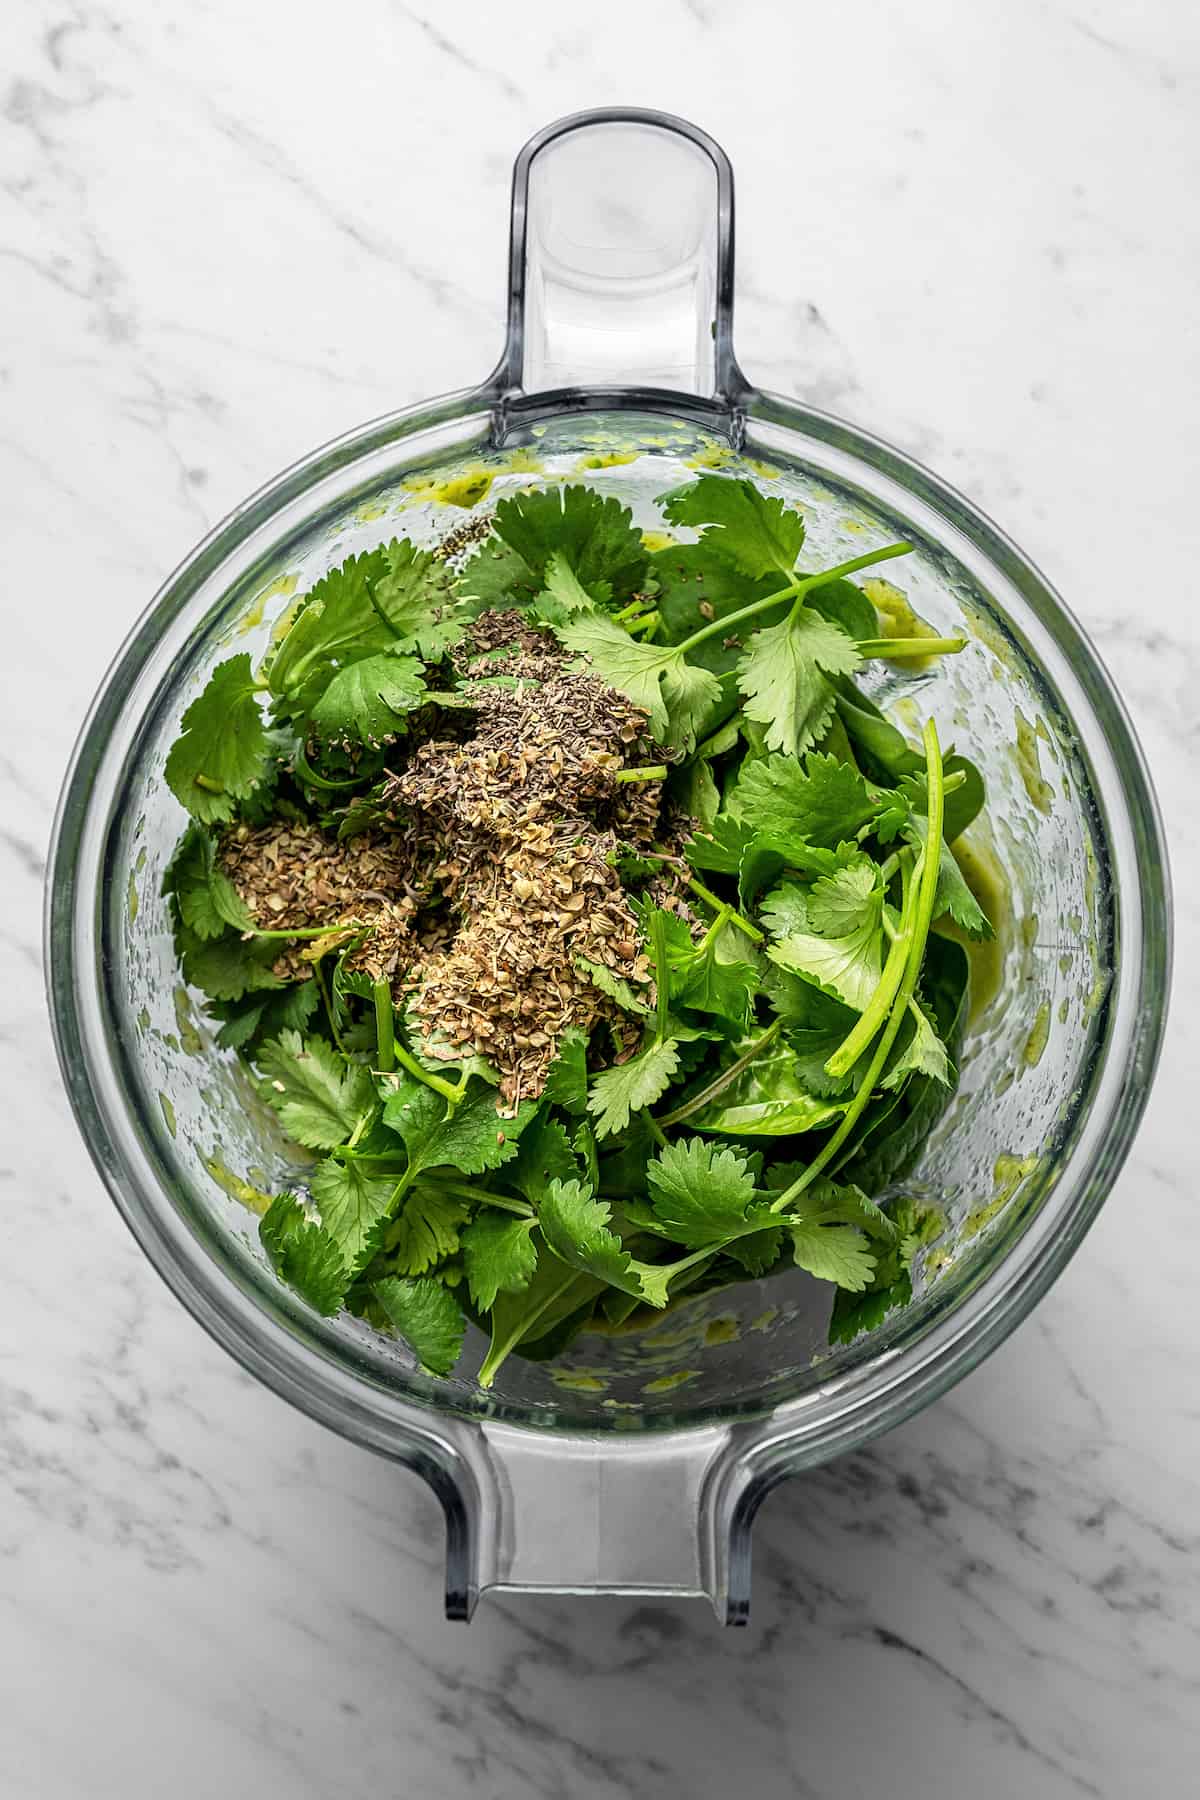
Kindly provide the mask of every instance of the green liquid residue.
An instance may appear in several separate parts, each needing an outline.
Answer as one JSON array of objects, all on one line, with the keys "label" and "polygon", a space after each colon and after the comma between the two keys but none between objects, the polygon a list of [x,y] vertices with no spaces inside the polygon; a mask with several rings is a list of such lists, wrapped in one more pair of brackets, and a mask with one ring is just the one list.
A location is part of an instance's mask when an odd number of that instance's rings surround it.
[{"label": "green liquid residue", "polygon": [[236,1175],[215,1155],[203,1158],[205,1169],[223,1191],[260,1216],[266,1213],[272,1202],[272,1197]]},{"label": "green liquid residue", "polygon": [[676,541],[673,534],[660,531],[643,531],[641,535],[644,548],[651,554],[671,547]]},{"label": "green liquid residue", "polygon": [[737,1320],[731,1316],[720,1316],[709,1321],[704,1332],[704,1343],[709,1346],[729,1343],[738,1341],[741,1335]]},{"label": "green liquid residue", "polygon": [[993,1196],[989,1202],[969,1215],[962,1225],[962,1238],[969,1239],[976,1235],[995,1219],[1010,1203],[1019,1188],[1038,1166],[1040,1159],[1036,1156],[1018,1158],[1006,1152],[996,1158],[993,1174]]},{"label": "green liquid residue", "polygon": [[1069,997],[1063,997],[1058,1009],[1058,1016],[1059,1022],[1063,1024],[1067,1023],[1069,1017],[1070,1005]]},{"label": "green liquid residue", "polygon": [[149,1030],[151,1023],[151,1016],[147,1008],[143,1007],[137,1016],[137,1024],[140,1031],[144,1033]]},{"label": "green liquid residue", "polygon": [[434,500],[468,510],[485,499],[490,491],[494,477],[492,473],[481,468],[465,472],[457,477],[438,484],[433,488],[431,496]]},{"label": "green liquid residue", "polygon": [[[862,581],[862,589],[874,607],[878,616],[882,635],[886,638],[934,638],[942,635],[915,612],[903,591],[885,579],[876,577]],[[934,658],[917,656],[906,659],[905,665],[908,670],[918,672],[931,666]]]},{"label": "green liquid residue", "polygon": [[749,1330],[762,1333],[768,1331],[779,1315],[779,1309],[775,1307],[769,1307],[750,1322]]},{"label": "green liquid residue", "polygon": [[1008,883],[1003,868],[991,847],[968,831],[956,838],[953,847],[963,878],[991,924],[995,935],[987,940],[973,940],[948,917],[937,921],[937,931],[960,944],[968,957],[969,977],[967,1032],[975,1030],[1003,989],[1005,957],[1011,929],[1011,908]]},{"label": "green liquid residue", "polygon": [[1016,714],[1017,726],[1016,754],[1018,770],[1029,798],[1036,810],[1046,816],[1051,812],[1054,798],[1053,788],[1043,777],[1041,769],[1038,731],[1018,708]]},{"label": "green liquid residue", "polygon": [[174,1007],[180,1045],[186,1055],[195,1055],[201,1053],[204,1047],[202,1039],[194,1023],[190,997],[185,987],[179,986],[174,991]]},{"label": "green liquid residue", "polygon": [[135,872],[131,870],[128,878],[127,905],[128,920],[131,924],[136,921],[139,909],[139,898],[137,890]]},{"label": "green liquid residue", "polygon": [[656,1378],[643,1385],[642,1394],[656,1394],[672,1391],[697,1377],[702,1372],[695,1369],[683,1369]]},{"label": "green liquid residue", "polygon": [[177,1126],[175,1111],[171,1100],[168,1095],[160,1091],[158,1095],[163,1117],[168,1131],[172,1138],[176,1138]]},{"label": "green liquid residue", "polygon": [[1023,1061],[1027,1067],[1033,1068],[1039,1064],[1045,1051],[1050,1033],[1050,1006],[1048,1001],[1043,1001],[1039,1007],[1032,1027],[1027,1037],[1022,1054]]},{"label": "green liquid residue", "polygon": [[638,452],[626,452],[611,451],[589,454],[579,459],[575,466],[577,472],[606,469],[631,463],[637,460]]},{"label": "green liquid residue", "polygon": [[602,1377],[586,1371],[554,1370],[550,1372],[552,1381],[561,1388],[573,1391],[593,1393],[602,1393],[607,1390],[608,1382]]}]

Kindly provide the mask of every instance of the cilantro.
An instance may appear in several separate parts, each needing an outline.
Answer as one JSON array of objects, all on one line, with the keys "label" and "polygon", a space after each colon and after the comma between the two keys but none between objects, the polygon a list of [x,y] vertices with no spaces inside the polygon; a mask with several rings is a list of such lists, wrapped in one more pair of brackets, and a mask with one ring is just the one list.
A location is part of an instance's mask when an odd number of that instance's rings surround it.
[{"label": "cilantro", "polygon": [[875,1257],[868,1247],[862,1233],[849,1226],[827,1226],[813,1222],[798,1222],[790,1227],[794,1258],[797,1264],[816,1278],[826,1280],[853,1292],[860,1292],[866,1288],[875,1268]]},{"label": "cilantro", "polygon": [[607,615],[595,612],[577,614],[554,628],[564,646],[579,653],[581,668],[589,669],[649,714],[650,730],[657,742],[691,749],[708,713],[720,702],[722,689],[718,678],[707,669],[685,661],[681,647],[639,643]]},{"label": "cilantro", "polygon": [[387,1278],[373,1284],[372,1296],[389,1327],[406,1340],[423,1366],[435,1375],[446,1375],[453,1367],[461,1351],[465,1327],[461,1309],[448,1289],[436,1280]]},{"label": "cilantro", "polygon": [[324,1039],[315,1036],[304,1039],[294,1030],[284,1030],[276,1041],[266,1044],[257,1058],[262,1077],[258,1091],[277,1111],[288,1134],[308,1148],[330,1150],[346,1142],[365,1115],[373,1109],[375,1098],[370,1073],[364,1068],[348,1064]]},{"label": "cilantro", "polygon": [[801,604],[783,621],[755,632],[738,666],[738,684],[745,697],[745,716],[765,724],[767,747],[797,755],[816,742],[829,725],[837,697],[830,676],[853,673],[861,660],[855,644],[836,626]]},{"label": "cilantro", "polygon": [[270,746],[257,698],[258,690],[248,654],[239,654],[216,666],[202,694],[183,712],[181,733],[168,753],[164,776],[173,793],[196,819],[209,824],[233,818],[236,801],[247,797],[267,776]]},{"label": "cilantro", "polygon": [[734,563],[741,572],[753,578],[777,572],[789,577],[804,541],[804,524],[799,514],[785,507],[779,498],[766,496],[749,480],[702,474],[697,480],[660,498],[665,517],[676,525],[705,526],[702,543]]},{"label": "cilantro", "polygon": [[228,931],[221,938],[205,941],[181,926],[176,934],[183,974],[188,984],[197,987],[212,999],[221,1002],[237,1001],[250,994],[264,990],[278,990],[286,987],[283,979],[274,973],[272,966],[278,955],[279,945],[268,940],[245,940]]},{"label": "cilantro", "polygon": [[595,1131],[598,1138],[616,1134],[627,1128],[632,1113],[654,1104],[666,1090],[679,1066],[677,1041],[672,1037],[652,1044],[648,1048],[628,1061],[601,1072],[592,1081],[588,1101],[588,1109],[596,1119]]},{"label": "cilantro", "polygon": [[278,709],[288,715],[311,711],[344,665],[385,652],[419,651],[425,659],[434,659],[462,634],[463,624],[453,611],[452,578],[445,566],[404,539],[348,560],[317,582],[266,668],[267,680]]},{"label": "cilantro", "polygon": [[537,1251],[531,1236],[538,1222],[534,1216],[523,1218],[484,1208],[463,1234],[462,1243],[464,1265],[472,1300],[483,1311],[490,1310],[500,1292],[518,1293],[530,1283],[537,1265]]},{"label": "cilantro", "polygon": [[[466,561],[395,539],[331,569],[289,613],[257,678],[244,654],[222,662],[184,716],[167,779],[192,816],[163,879],[183,975],[206,994],[220,1043],[254,1066],[261,1092],[295,1142],[316,1154],[307,1198],[280,1194],[260,1223],[270,1264],[308,1305],[330,1317],[342,1307],[407,1342],[426,1369],[443,1376],[459,1358],[467,1316],[491,1338],[478,1379],[488,1389],[509,1354],[553,1358],[593,1316],[617,1324],[680,1293],[765,1274],[785,1257],[837,1289],[829,1335],[841,1342],[911,1297],[913,1256],[940,1224],[914,1201],[875,1202],[913,1166],[955,1086],[967,987],[966,955],[945,933],[990,931],[949,846],[984,804],[982,776],[963,756],[942,756],[932,724],[911,744],[854,681],[863,659],[895,656],[867,592],[847,577],[908,549],[890,544],[827,570],[802,571],[803,517],[746,479],[704,475],[662,499],[664,518],[696,540],[650,552],[627,507],[587,488],[556,483],[501,499],[486,543]],[[478,885],[487,868],[426,801],[393,802],[415,751],[466,766],[452,746],[489,735],[489,708],[536,691],[520,657],[537,641],[559,673],[590,673],[643,709],[667,770],[664,785],[563,787],[562,806],[528,783],[553,856],[601,851],[613,886],[567,929],[568,979],[557,992],[509,952]],[[277,825],[285,857],[305,830],[320,833],[346,868],[363,867],[362,928],[262,931],[221,865],[222,830],[255,829],[269,870]],[[431,1026],[418,1009],[454,933],[482,929],[472,1018],[528,1020],[531,1080],[485,1030],[472,1042]],[[654,976],[618,976],[597,944],[631,935],[620,908],[636,916]],[[392,842],[402,855],[411,920],[368,884]],[[493,773],[526,764],[520,706]],[[962,642],[909,633],[901,658],[947,654]],[[629,777],[616,738],[596,766]],[[478,619],[489,607],[520,613],[506,628]],[[462,673],[477,654],[490,662],[485,676]],[[470,630],[464,654],[431,670]],[[529,1095],[510,1118],[500,1099]],[[592,1032],[561,1021],[592,1014]]]},{"label": "cilantro", "polygon": [[611,1208],[608,1202],[597,1198],[580,1181],[560,1182],[551,1182],[538,1214],[546,1244],[561,1261],[660,1308],[666,1304],[671,1268],[639,1262],[626,1252],[620,1239],[610,1228]]},{"label": "cilantro", "polygon": [[[586,1110],[587,1072],[587,1035],[577,1027],[568,1027],[559,1040],[557,1057],[547,1073],[543,1096],[548,1105],[560,1105],[569,1113],[581,1116]],[[595,985],[599,985],[594,972],[602,965],[588,965],[587,971]]]},{"label": "cilantro", "polygon": [[320,1213],[322,1225],[337,1245],[343,1261],[349,1267],[358,1267],[368,1249],[373,1248],[375,1227],[389,1212],[395,1183],[393,1179],[370,1177],[355,1161],[341,1162],[330,1156],[313,1174],[310,1184],[312,1197]]},{"label": "cilantro", "polygon": [[617,1002],[622,1009],[640,1016],[647,1016],[651,1010],[645,1002],[635,994],[628,982],[605,967],[582,956],[576,956],[575,961],[576,965],[600,992]]},{"label": "cilantro", "polygon": [[466,1174],[477,1174],[500,1167],[516,1154],[519,1135],[537,1110],[536,1103],[524,1103],[515,1119],[502,1119],[497,1112],[495,1091],[475,1078],[464,1099],[452,1106],[430,1087],[412,1077],[396,1077],[385,1101],[383,1113],[384,1124],[401,1138],[408,1153],[408,1180],[424,1169],[450,1166]]},{"label": "cilantro", "polygon": [[810,753],[802,766],[796,756],[776,754],[744,765],[730,798],[730,810],[749,826],[776,836],[794,836],[812,845],[831,848],[852,837],[873,815],[877,808],[859,771],[829,755]]},{"label": "cilantro", "polygon": [[335,1239],[318,1224],[309,1221],[299,1201],[289,1192],[275,1198],[260,1222],[259,1235],[270,1261],[279,1278],[295,1289],[315,1311],[331,1317],[340,1310],[348,1279],[348,1274]]},{"label": "cilantro", "polygon": [[547,585],[547,568],[553,558],[564,559],[585,591],[596,599],[601,582],[615,601],[623,604],[641,586],[648,556],[629,509],[617,500],[581,486],[556,487],[506,497],[497,506],[492,522],[494,534],[506,548],[500,580],[485,574],[487,563],[477,556],[465,569],[460,591],[495,603],[497,585],[502,596],[516,588],[534,594]]},{"label": "cilantro", "polygon": [[214,839],[201,827],[193,824],[183,836],[164,877],[163,892],[174,897],[183,926],[201,940],[210,940],[222,936],[230,926],[241,933],[253,928],[254,920],[230,880],[216,865]]},{"label": "cilantro", "polygon": [[729,1148],[716,1148],[702,1139],[694,1137],[666,1146],[646,1168],[655,1222],[665,1234],[688,1248],[701,1248],[776,1223],[766,1207],[755,1207],[755,1181],[743,1158]]},{"label": "cilantro", "polygon": [[316,736],[368,743],[379,741],[404,729],[404,716],[421,704],[426,691],[418,662],[411,658],[382,653],[356,661],[333,676],[311,713],[310,724]]},{"label": "cilantro", "polygon": [[[470,1204],[461,1196],[433,1186],[420,1185],[411,1189],[404,1200],[402,1210],[387,1229],[382,1241],[390,1264],[398,1273],[409,1276],[422,1275],[459,1249],[460,1229],[470,1214]],[[396,1184],[389,1183],[389,1207],[395,1199]]]}]

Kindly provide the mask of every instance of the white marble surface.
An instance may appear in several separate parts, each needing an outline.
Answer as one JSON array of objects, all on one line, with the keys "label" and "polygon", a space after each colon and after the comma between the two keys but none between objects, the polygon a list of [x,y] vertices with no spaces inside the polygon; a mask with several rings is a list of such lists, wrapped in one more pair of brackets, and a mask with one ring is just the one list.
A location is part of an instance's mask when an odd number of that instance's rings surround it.
[{"label": "white marble surface", "polygon": [[[235,1796],[716,1796],[917,1796],[930,1800],[1194,1795],[1200,1744],[1200,1233],[1191,1167],[1200,999],[1196,719],[1200,214],[1200,26],[1187,0],[1014,0],[1002,8],[907,0],[800,9],[767,1],[419,6],[348,0],[333,11],[228,0],[9,0],[0,11],[0,439],[4,634],[0,950],[5,1275],[0,1354],[0,1792],[17,1800]],[[239,497],[306,448],[377,410],[477,379],[499,349],[508,164],[527,133],[568,109],[622,100],[682,110],[725,142],[740,176],[740,354],[751,375],[874,425],[959,482],[1028,546],[1093,630],[1137,718],[1169,820],[1182,926],[1174,1018],[1162,1077],[1138,1146],[1101,1221],[1052,1295],[1006,1348],[950,1397],[870,1450],[773,1496],[757,1526],[755,1614],[748,1632],[720,1634],[700,1603],[485,1601],[470,1630],[441,1622],[441,1517],[422,1485],[329,1436],[244,1377],[170,1299],[116,1218],[74,1130],[55,1075],[38,971],[40,883],[51,809],[74,730],[116,644],[170,567]]]}]

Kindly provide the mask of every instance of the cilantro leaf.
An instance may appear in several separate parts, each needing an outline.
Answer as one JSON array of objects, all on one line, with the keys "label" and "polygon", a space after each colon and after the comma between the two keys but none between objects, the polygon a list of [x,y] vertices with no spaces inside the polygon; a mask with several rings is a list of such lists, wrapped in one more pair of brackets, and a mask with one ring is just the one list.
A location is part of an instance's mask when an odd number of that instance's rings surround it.
[{"label": "cilantro leaf", "polygon": [[[968,936],[977,939],[990,939],[994,934],[992,926],[966,882],[953,851],[943,838],[933,910],[934,919],[949,915]],[[913,844],[922,847],[928,843],[928,820],[923,811],[911,810],[902,828],[903,835]]]},{"label": "cilantro leaf", "polygon": [[230,926],[240,932],[254,928],[254,920],[231,881],[216,865],[216,846],[210,833],[194,823],[183,835],[164,876],[163,892],[174,897],[183,925],[198,938],[208,940],[220,937]]},{"label": "cilantro leaf", "polygon": [[578,485],[515,494],[500,501],[493,518],[493,532],[519,560],[509,571],[509,578],[521,579],[518,567],[535,590],[545,586],[548,564],[555,555],[566,559],[582,587],[590,594],[597,594],[597,583],[605,583],[615,601],[625,603],[640,587],[646,570],[647,552],[630,510],[615,498]]},{"label": "cilantro leaf", "polygon": [[383,1241],[383,1247],[397,1272],[407,1276],[420,1276],[457,1251],[460,1239],[460,1228],[469,1216],[470,1206],[464,1199],[436,1187],[422,1184],[409,1189],[402,1210],[388,1228]]},{"label": "cilantro leaf", "polygon": [[287,984],[281,991],[253,991],[237,1001],[212,1003],[207,1010],[222,1021],[216,1041],[225,1047],[238,1049],[253,1059],[260,1044],[289,1028],[304,1032],[320,1004],[320,994],[317,982],[311,978]]},{"label": "cilantro leaf", "polygon": [[777,1222],[768,1207],[755,1205],[755,1180],[744,1159],[732,1149],[716,1147],[693,1136],[665,1146],[647,1166],[647,1178],[655,1219],[671,1238],[688,1248],[701,1248]]},{"label": "cilantro leaf", "polygon": [[910,1009],[910,1030],[907,1037],[890,1062],[881,1084],[886,1089],[898,1087],[912,1074],[927,1076],[948,1088],[952,1082],[951,1065],[946,1047],[924,1010],[914,1002]]},{"label": "cilantro leaf", "polygon": [[787,1136],[818,1129],[838,1118],[845,1109],[845,1101],[829,1100],[809,1091],[799,1078],[792,1053],[782,1038],[769,1045],[714,1098],[688,1121],[694,1130],[739,1136]]},{"label": "cilantro leaf", "polygon": [[747,576],[754,578],[776,571],[790,577],[804,540],[804,524],[800,514],[785,507],[778,497],[764,495],[752,481],[708,474],[659,498],[665,516],[672,524],[705,527],[702,542],[730,560]]},{"label": "cilantro leaf", "polygon": [[236,800],[248,796],[266,777],[271,753],[248,653],[242,653],[216,665],[203,692],[188,707],[182,716],[181,731],[166,759],[165,778],[173,793],[196,819],[209,824],[232,818]]},{"label": "cilantro leaf", "polygon": [[771,891],[762,901],[759,909],[763,922],[772,937],[781,940],[793,934],[809,932],[811,926],[807,890],[794,882],[785,882]]},{"label": "cilantro leaf", "polygon": [[343,1163],[332,1157],[324,1161],[313,1173],[310,1184],[312,1198],[320,1213],[322,1225],[337,1245],[343,1261],[350,1268],[357,1267],[374,1241],[375,1227],[389,1212],[395,1185],[394,1179],[369,1177],[355,1161]]},{"label": "cilantro leaf", "polygon": [[775,754],[745,763],[730,796],[730,811],[753,828],[778,836],[796,836],[813,845],[831,848],[851,838],[875,813],[875,804],[858,770],[828,754],[810,753],[802,766],[796,756]]},{"label": "cilantro leaf", "polygon": [[598,1138],[616,1134],[628,1127],[631,1114],[654,1104],[666,1090],[680,1066],[676,1039],[669,1038],[655,1043],[625,1063],[607,1069],[594,1077],[588,1099],[588,1109],[596,1119],[595,1131]]},{"label": "cilantro leaf", "polygon": [[527,1287],[515,1293],[499,1292],[491,1309],[491,1344],[479,1372],[480,1387],[490,1389],[500,1366],[517,1346],[538,1342],[584,1307],[589,1307],[605,1285],[603,1280],[584,1274],[547,1250],[538,1256],[537,1267]]},{"label": "cilantro leaf", "polygon": [[283,1193],[275,1198],[259,1225],[260,1240],[277,1275],[323,1316],[332,1316],[339,1311],[348,1281],[348,1274],[335,1239],[319,1225],[309,1221],[300,1203],[293,1194]]},{"label": "cilantro leaf", "polygon": [[833,938],[845,936],[865,925],[874,930],[881,922],[884,896],[877,865],[868,856],[855,857],[834,874],[816,879],[809,892],[807,907],[810,928],[820,935]]},{"label": "cilantro leaf", "polygon": [[816,1222],[796,1222],[789,1227],[795,1262],[814,1277],[834,1283],[840,1288],[859,1293],[866,1288],[874,1272],[876,1260],[861,1232],[849,1225],[826,1225]]},{"label": "cilantro leaf", "polygon": [[408,1153],[410,1176],[430,1167],[447,1166],[469,1175],[497,1168],[516,1154],[519,1135],[537,1111],[537,1102],[524,1102],[515,1118],[501,1118],[497,1112],[495,1090],[475,1078],[465,1098],[451,1108],[443,1097],[413,1077],[394,1078],[383,1109],[384,1124],[402,1138]]},{"label": "cilantro leaf", "polygon": [[175,933],[185,980],[216,1001],[235,1001],[252,992],[283,989],[286,984],[272,969],[271,964],[277,959],[280,946],[271,940],[245,940],[229,932],[217,939],[204,941],[182,927]]},{"label": "cilantro leaf", "polygon": [[386,622],[380,633],[371,633],[379,647],[397,653],[415,653],[426,662],[433,662],[462,637],[466,624],[453,603],[453,579],[444,564],[406,539],[392,540],[380,550],[384,572],[373,581],[374,612],[383,614]]},{"label": "cilantro leaf", "polygon": [[421,705],[426,692],[419,661],[385,652],[357,660],[334,675],[310,714],[310,725],[319,738],[375,743],[404,730],[404,715]]},{"label": "cilantro leaf", "polygon": [[573,613],[593,609],[596,604],[611,597],[611,588],[607,582],[594,582],[592,593],[584,588],[576,575],[568,558],[561,552],[555,552],[547,561],[544,578],[545,584],[531,611],[540,619],[550,624],[562,621]]},{"label": "cilantro leaf", "polygon": [[697,870],[718,873],[738,874],[743,856],[753,837],[752,829],[741,821],[726,814],[719,814],[711,823],[706,833],[694,835],[685,847],[686,860]]},{"label": "cilantro leaf", "polygon": [[574,1179],[578,1173],[576,1158],[563,1125],[542,1113],[523,1134],[513,1175],[513,1182],[534,1206],[539,1205],[547,1185],[553,1179]]},{"label": "cilantro leaf", "polygon": [[647,1016],[652,1010],[633,990],[628,982],[603,965],[594,962],[582,956],[575,956],[575,965],[585,974],[599,991],[615,1001],[622,1009],[641,1016]]},{"label": "cilantro leaf", "polygon": [[348,559],[316,583],[270,661],[266,673],[271,692],[286,712],[306,713],[317,702],[331,680],[347,664],[379,653],[417,650],[431,661],[462,633],[465,624],[454,608],[451,576],[445,566],[404,539]]},{"label": "cilantro leaf", "polygon": [[538,1214],[542,1233],[551,1251],[564,1263],[661,1308],[666,1304],[669,1270],[635,1261],[625,1250],[620,1238],[610,1229],[611,1209],[609,1203],[594,1196],[591,1190],[579,1181],[554,1182],[549,1187]]},{"label": "cilantro leaf", "polygon": [[[715,551],[707,539],[695,544],[674,544],[651,555],[649,571],[660,589],[654,600],[667,642],[678,642],[712,622],[754,601],[765,599],[781,586],[777,573],[752,581],[737,566]],[[786,599],[780,602],[780,609],[791,604]],[[719,638],[708,641],[721,648]],[[770,623],[770,609],[763,617]]]},{"label": "cilantro leaf", "polygon": [[[548,1105],[559,1105],[572,1114],[582,1115],[586,1110],[587,1068],[586,1063],[588,1040],[586,1034],[577,1027],[568,1027],[559,1040],[557,1057],[548,1070],[542,1095]],[[591,976],[592,969],[601,965],[590,965],[588,971]]]},{"label": "cilantro leaf", "polygon": [[279,1114],[285,1129],[292,1138],[309,1148],[330,1150],[348,1141],[361,1117],[372,1108],[376,1100],[369,1070],[349,1063],[321,1037],[302,1038],[298,1032],[285,1029],[277,1040],[266,1044],[258,1055],[258,1065],[263,1077],[258,1090]]},{"label": "cilantro leaf", "polygon": [[472,1301],[483,1311],[491,1309],[500,1291],[516,1293],[529,1285],[537,1266],[537,1251],[531,1236],[538,1219],[516,1217],[485,1206],[462,1234],[463,1260]]},{"label": "cilantro leaf", "polygon": [[806,606],[798,606],[786,620],[755,632],[738,666],[738,684],[745,698],[745,716],[766,725],[766,746],[798,756],[827,730],[837,697],[829,676],[852,673],[861,660],[856,645],[837,627]]},{"label": "cilantro leaf", "polygon": [[[819,879],[802,899],[808,925],[788,930],[766,951],[770,959],[789,972],[812,981],[860,1013],[867,1007],[881,976],[882,965],[882,916],[883,894],[876,866],[868,857],[859,857],[831,876]],[[785,887],[772,897],[772,930],[789,925],[797,912],[798,893]]]},{"label": "cilantro leaf", "polygon": [[590,669],[601,679],[648,713],[651,733],[659,743],[691,748],[698,728],[723,693],[718,678],[708,670],[686,661],[677,647],[639,643],[604,613],[579,613],[554,628],[561,643],[581,656],[577,668]]},{"label": "cilantro leaf", "polygon": [[372,1288],[372,1297],[391,1328],[407,1342],[423,1366],[434,1375],[447,1375],[459,1357],[465,1332],[465,1323],[459,1303],[441,1282],[430,1278],[410,1280],[391,1277],[375,1282]]}]

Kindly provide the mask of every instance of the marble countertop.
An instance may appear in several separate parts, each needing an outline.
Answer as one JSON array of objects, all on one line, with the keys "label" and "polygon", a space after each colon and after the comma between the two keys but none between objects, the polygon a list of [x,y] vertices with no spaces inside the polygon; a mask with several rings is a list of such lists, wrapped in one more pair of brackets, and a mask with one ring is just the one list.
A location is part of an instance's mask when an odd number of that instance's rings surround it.
[{"label": "marble countertop", "polygon": [[[0,1790],[18,1800],[233,1796],[418,1795],[427,1800],[725,1795],[1008,1800],[1193,1794],[1200,1747],[1200,1227],[1187,1171],[1199,1038],[1191,881],[1200,877],[1194,668],[1200,648],[1196,284],[1200,269],[1200,28],[1183,0],[1017,0],[1001,9],[907,0],[788,10],[761,0],[449,8],[349,0],[317,25],[297,6],[18,0],[0,12],[0,372],[5,661],[0,833],[5,1327],[0,1337]],[[1067,1273],[1014,1340],[950,1396],[870,1449],[773,1494],[757,1525],[752,1626],[722,1634],[701,1602],[485,1600],[470,1629],[443,1623],[441,1513],[421,1483],[325,1433],[241,1373],[170,1297],[114,1214],[73,1125],[56,1073],[41,992],[39,910],[50,815],[74,732],[115,647],[169,569],[240,497],[310,446],[389,406],[477,380],[500,348],[508,168],[525,136],[562,112],[615,100],[661,105],[694,118],[726,144],[739,175],[739,353],[751,377],[870,424],[963,486],[1028,548],[1089,626],[1134,712],[1167,815],[1179,902],[1180,945],[1171,1036],[1149,1117],[1109,1205]]]}]

